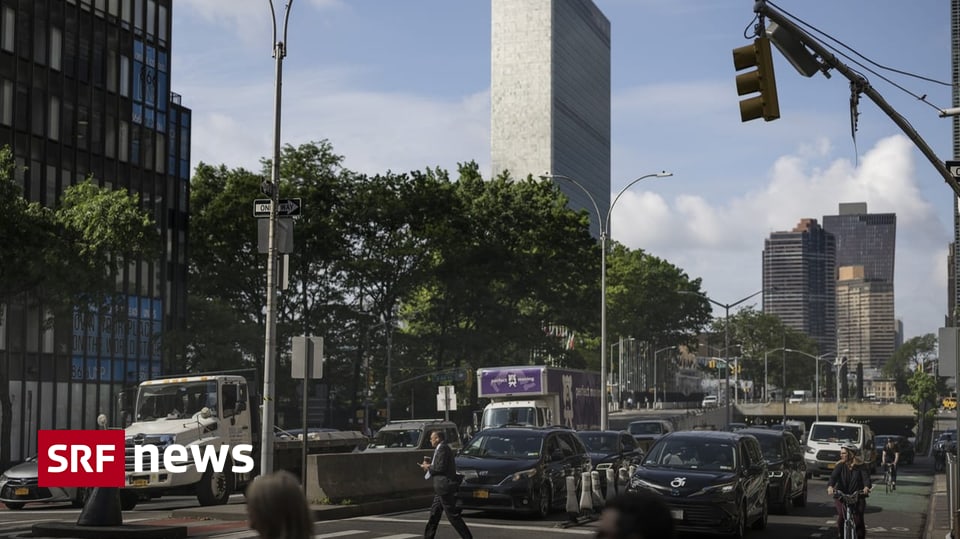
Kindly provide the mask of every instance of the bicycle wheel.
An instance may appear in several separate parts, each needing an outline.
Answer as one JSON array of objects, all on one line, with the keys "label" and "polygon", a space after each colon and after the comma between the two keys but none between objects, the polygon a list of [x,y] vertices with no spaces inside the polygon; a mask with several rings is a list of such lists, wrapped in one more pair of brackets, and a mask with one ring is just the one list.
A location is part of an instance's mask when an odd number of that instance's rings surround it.
[{"label": "bicycle wheel", "polygon": [[844,539],[857,539],[856,528],[856,524],[853,518],[852,512],[848,507],[846,514],[844,525]]},{"label": "bicycle wheel", "polygon": [[885,493],[888,494],[892,491],[892,484],[891,475],[889,467],[887,467],[883,479],[885,487]]}]

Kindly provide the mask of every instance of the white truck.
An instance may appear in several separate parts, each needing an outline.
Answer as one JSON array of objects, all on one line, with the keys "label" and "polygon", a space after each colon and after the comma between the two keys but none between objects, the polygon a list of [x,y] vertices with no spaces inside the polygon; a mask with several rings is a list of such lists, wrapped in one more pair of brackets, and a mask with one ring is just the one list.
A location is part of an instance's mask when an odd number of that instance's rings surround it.
[{"label": "white truck", "polygon": [[[261,424],[254,377],[249,378],[238,374],[208,374],[173,377],[140,382],[133,410],[122,410],[121,414],[133,421],[125,427],[126,459],[126,486],[121,491],[121,504],[125,510],[133,509],[138,499],[166,494],[194,494],[202,506],[226,504],[231,493],[241,490],[259,473]],[[365,445],[366,438],[358,431],[307,433],[308,453],[350,451],[360,445]],[[274,469],[300,470],[302,458],[302,439],[275,439],[274,444]],[[194,465],[193,451],[207,454],[222,451],[229,453],[226,465],[220,473],[208,465],[202,473]],[[185,466],[177,470],[167,469],[163,458],[164,449],[173,444],[182,445],[192,452]],[[237,445],[251,444],[252,471],[233,473]],[[160,457],[155,464],[148,455],[142,471],[136,471],[135,458],[138,446],[154,446]],[[151,453],[154,448],[139,447],[141,454]],[[236,462],[241,469],[244,463]]]},{"label": "white truck", "polygon": [[789,395],[788,402],[792,404],[805,402],[813,399],[813,392],[809,390],[795,390]]},{"label": "white truck", "polygon": [[522,366],[479,368],[477,372],[478,384],[478,397],[491,399],[483,410],[477,429],[505,426],[533,426],[537,427],[560,425],[579,430],[595,430],[600,428],[600,415],[603,395],[599,373],[580,370],[528,365]]}]

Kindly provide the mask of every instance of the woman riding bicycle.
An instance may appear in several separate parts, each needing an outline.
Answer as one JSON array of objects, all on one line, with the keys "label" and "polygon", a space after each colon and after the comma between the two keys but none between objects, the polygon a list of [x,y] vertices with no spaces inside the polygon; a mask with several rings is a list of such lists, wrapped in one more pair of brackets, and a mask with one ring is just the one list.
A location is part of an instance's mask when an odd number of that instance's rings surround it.
[{"label": "woman riding bicycle", "polygon": [[881,463],[885,466],[889,464],[891,488],[894,491],[896,487],[897,467],[899,458],[899,449],[895,439],[893,438],[888,438],[887,442],[883,447]]},{"label": "woman riding bicycle", "polygon": [[[837,491],[847,494],[862,493],[855,506],[851,508],[858,539],[864,539],[866,535],[864,512],[866,504],[865,498],[872,488],[872,484],[868,467],[858,455],[857,447],[852,444],[845,444],[840,450],[840,460],[836,465],[829,480],[827,491],[831,496]],[[837,517],[838,536],[843,538],[843,529],[845,514],[845,507],[842,499],[838,498],[835,502]]]}]

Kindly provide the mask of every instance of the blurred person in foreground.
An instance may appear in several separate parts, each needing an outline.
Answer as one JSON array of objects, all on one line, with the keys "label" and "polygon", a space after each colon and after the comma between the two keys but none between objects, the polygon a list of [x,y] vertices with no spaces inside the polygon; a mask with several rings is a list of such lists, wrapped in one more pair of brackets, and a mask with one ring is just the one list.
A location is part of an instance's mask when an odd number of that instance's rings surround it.
[{"label": "blurred person in foreground", "polygon": [[445,433],[441,430],[434,430],[430,436],[430,441],[435,450],[432,458],[421,463],[420,467],[425,472],[424,479],[432,479],[435,495],[431,504],[430,515],[424,531],[424,539],[431,539],[435,537],[441,516],[445,512],[448,520],[452,526],[463,539],[472,539],[472,535],[462,517],[460,508],[456,506],[456,496],[460,483],[461,478],[456,471],[456,464],[453,451],[445,441]]},{"label": "blurred person in foreground", "polygon": [[674,524],[669,508],[656,496],[651,494],[627,492],[613,497],[608,500],[599,518],[595,539],[672,539],[674,535]]},{"label": "blurred person in foreground", "polygon": [[274,473],[257,477],[249,486],[246,493],[249,527],[259,533],[261,539],[312,539],[314,532],[311,512],[299,481],[289,472],[281,470]]}]

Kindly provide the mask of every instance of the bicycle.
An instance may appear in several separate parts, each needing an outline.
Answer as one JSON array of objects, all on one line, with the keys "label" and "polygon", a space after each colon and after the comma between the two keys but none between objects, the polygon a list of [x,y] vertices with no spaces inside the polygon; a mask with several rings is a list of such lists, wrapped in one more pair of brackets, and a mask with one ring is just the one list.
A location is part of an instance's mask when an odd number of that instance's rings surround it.
[{"label": "bicycle", "polygon": [[885,487],[885,493],[888,494],[894,490],[892,473],[893,465],[892,463],[885,463],[884,466],[885,470],[883,480]]},{"label": "bicycle", "polygon": [[843,526],[843,539],[856,539],[857,535],[856,530],[856,523],[854,519],[854,508],[858,505],[861,493],[859,491],[852,494],[847,494],[835,489],[833,497],[836,499],[840,499],[845,507]]}]

